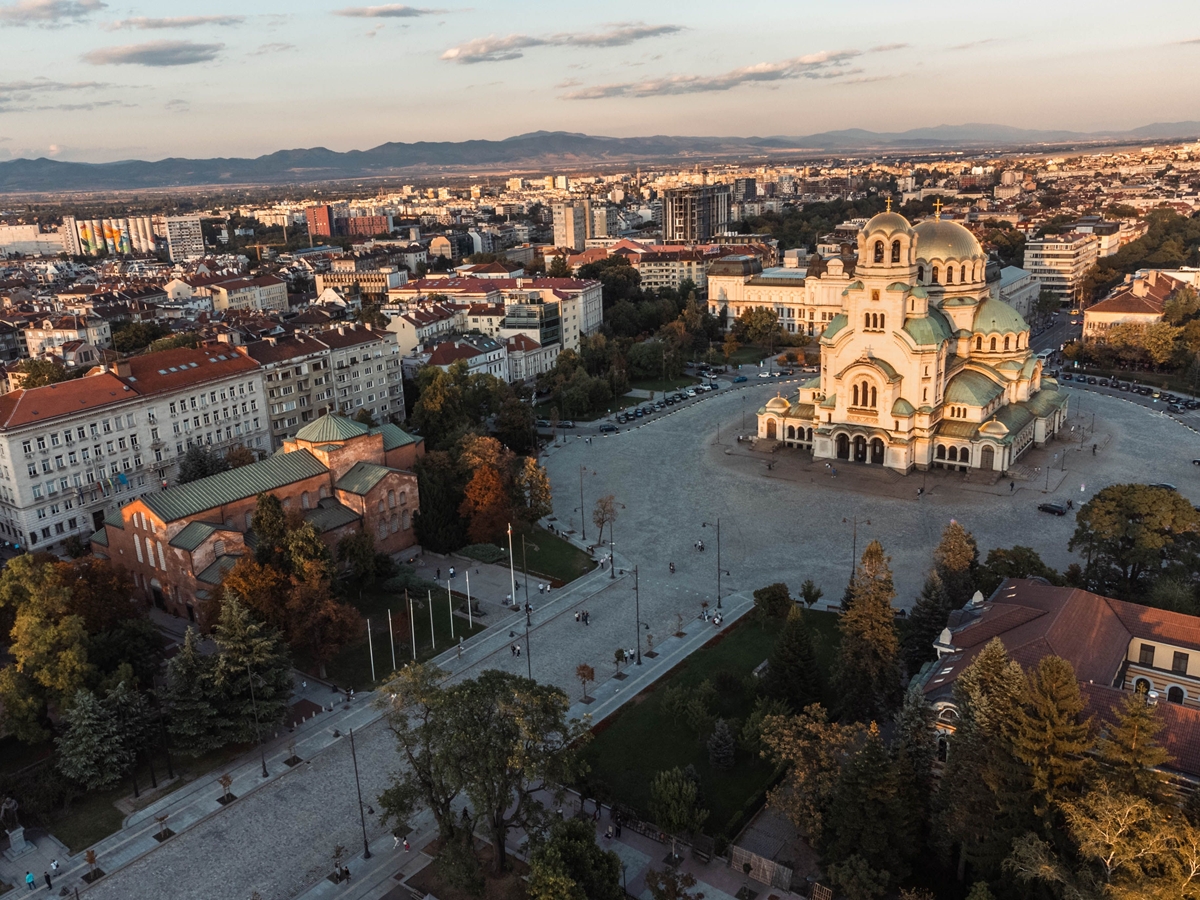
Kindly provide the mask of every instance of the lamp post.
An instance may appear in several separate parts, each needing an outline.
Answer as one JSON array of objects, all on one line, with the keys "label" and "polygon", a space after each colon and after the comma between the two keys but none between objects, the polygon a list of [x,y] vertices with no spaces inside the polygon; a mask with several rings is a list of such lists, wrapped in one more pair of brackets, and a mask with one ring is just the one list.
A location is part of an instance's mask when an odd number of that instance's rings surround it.
[{"label": "lamp post", "polygon": [[[857,526],[859,523],[856,515],[851,518],[843,518],[843,523],[852,523],[852,565],[851,580],[853,580],[857,562]],[[872,524],[868,518],[861,524],[868,525]]]},{"label": "lamp post", "polygon": [[715,526],[711,523],[703,522],[701,527],[715,527],[717,538],[717,608],[722,609],[721,598],[721,578],[722,574],[721,559],[720,518],[718,517],[716,521]]},{"label": "lamp post", "polygon": [[507,529],[508,541],[508,546],[510,562],[510,600],[513,605],[517,605],[517,600],[515,590],[515,562],[513,557],[512,536],[512,527],[510,522]]},{"label": "lamp post", "polygon": [[527,619],[527,626],[529,623],[529,613],[530,609],[529,600],[529,587],[527,569],[527,564],[526,543],[523,533],[521,536],[523,563],[523,574],[525,597],[526,600],[525,607]]},{"label": "lamp post", "polygon": [[[610,535],[610,579],[615,579],[615,551],[614,530],[616,515],[614,508],[612,519],[609,523]],[[626,509],[625,505],[618,502],[614,501],[614,507],[619,506],[622,510]]]},{"label": "lamp post", "polygon": [[262,777],[266,778],[270,776],[266,766],[265,759],[265,752],[262,743],[259,719],[257,712],[256,701],[254,690],[254,677],[247,663],[247,669],[248,677],[256,728],[256,736],[260,751],[260,755],[262,766]]},{"label": "lamp post", "polygon": [[362,830],[363,844],[364,849],[363,856],[364,859],[370,859],[371,855],[365,829],[365,816],[362,803],[361,788],[359,777],[353,733],[352,727],[349,732],[358,799],[358,803],[360,811],[360,822]]},{"label": "lamp post", "polygon": [[635,629],[637,638],[636,651],[636,664],[640,666],[642,663],[640,652],[640,632],[641,628],[640,611],[640,597],[638,577],[638,568],[635,564],[635,584],[634,588],[635,594]]},{"label": "lamp post", "polygon": [[741,429],[744,434],[745,431],[745,425],[746,403],[747,397],[744,392],[742,396],[743,400],[742,419],[742,424]]},{"label": "lamp post", "polygon": [[580,500],[581,526],[581,537],[586,544],[586,508],[584,498],[584,475],[586,470],[586,466],[580,465]]}]

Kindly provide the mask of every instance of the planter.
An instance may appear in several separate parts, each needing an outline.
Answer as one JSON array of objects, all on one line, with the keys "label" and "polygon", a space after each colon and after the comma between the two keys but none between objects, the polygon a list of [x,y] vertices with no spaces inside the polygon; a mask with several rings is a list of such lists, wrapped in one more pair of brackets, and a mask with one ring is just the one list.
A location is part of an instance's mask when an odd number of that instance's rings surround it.
[{"label": "planter", "polygon": [[227,805],[237,799],[237,795],[230,793],[221,796],[217,798],[217,802],[223,806]]},{"label": "planter", "polygon": [[161,843],[167,840],[175,835],[175,832],[171,829],[167,828],[154,834],[155,840]]},{"label": "planter", "polygon": [[82,878],[86,883],[91,884],[103,877],[105,874],[103,870],[99,868],[96,868],[91,871],[83,875]]}]

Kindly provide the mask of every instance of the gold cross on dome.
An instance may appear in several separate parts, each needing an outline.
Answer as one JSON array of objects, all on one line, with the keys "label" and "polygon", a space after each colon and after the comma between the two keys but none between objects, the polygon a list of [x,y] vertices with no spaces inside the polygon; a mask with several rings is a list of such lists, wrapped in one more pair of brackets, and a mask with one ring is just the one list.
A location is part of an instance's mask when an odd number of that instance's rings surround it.
[{"label": "gold cross on dome", "polygon": [[892,199],[889,196],[886,200],[886,209],[889,213],[891,210]]},{"label": "gold cross on dome", "polygon": [[942,207],[942,202],[940,198],[935,200],[934,206],[935,216],[940,218]]}]

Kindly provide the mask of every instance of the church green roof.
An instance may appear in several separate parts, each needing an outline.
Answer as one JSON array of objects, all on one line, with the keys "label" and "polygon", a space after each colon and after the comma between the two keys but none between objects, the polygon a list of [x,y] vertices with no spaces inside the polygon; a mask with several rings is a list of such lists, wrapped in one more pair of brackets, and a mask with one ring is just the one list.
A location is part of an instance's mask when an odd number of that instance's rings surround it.
[{"label": "church green roof", "polygon": [[894,402],[892,410],[892,416],[905,417],[913,415],[915,411],[912,405],[902,397]]},{"label": "church green roof", "polygon": [[821,336],[824,339],[831,339],[843,328],[848,324],[848,317],[843,313],[839,313],[829,322]]},{"label": "church green roof", "polygon": [[408,444],[416,443],[418,439],[404,431],[396,425],[389,423],[384,424],[370,429],[369,434],[382,434],[384,439],[384,451],[390,451]]},{"label": "church green roof", "polygon": [[1025,332],[1029,331],[1029,326],[1016,310],[1008,304],[998,299],[989,298],[980,304],[975,313],[973,329],[975,333],[990,334],[1000,334]]},{"label": "church green roof", "polygon": [[324,533],[334,529],[360,520],[360,514],[331,498],[326,498],[319,501],[318,507],[307,514],[305,520],[313,524],[318,533]]},{"label": "church green roof", "polygon": [[191,552],[201,545],[205,539],[218,530],[218,526],[204,522],[191,522],[170,540],[170,545]]},{"label": "church green roof", "polygon": [[983,407],[1002,392],[1001,387],[983,374],[968,369],[960,372],[951,378],[946,389],[944,400],[946,404],[961,403],[970,406]]},{"label": "church green roof", "polygon": [[336,488],[357,495],[364,495],[384,477],[393,470],[373,463],[359,462],[347,472],[336,484]]},{"label": "church green roof", "polygon": [[1067,403],[1067,393],[1057,390],[1057,384],[1048,384],[1045,379],[1042,383],[1042,389],[1035,394],[1024,404],[1035,417],[1042,418],[1047,417]]},{"label": "church green roof", "polygon": [[370,428],[366,425],[355,421],[347,417],[334,414],[327,414],[300,429],[296,435],[297,439],[314,443],[339,442],[370,433]]},{"label": "church green roof", "polygon": [[943,313],[936,309],[931,307],[926,316],[918,318],[910,318],[905,321],[904,329],[918,346],[936,346],[949,339],[951,335],[951,329]]}]

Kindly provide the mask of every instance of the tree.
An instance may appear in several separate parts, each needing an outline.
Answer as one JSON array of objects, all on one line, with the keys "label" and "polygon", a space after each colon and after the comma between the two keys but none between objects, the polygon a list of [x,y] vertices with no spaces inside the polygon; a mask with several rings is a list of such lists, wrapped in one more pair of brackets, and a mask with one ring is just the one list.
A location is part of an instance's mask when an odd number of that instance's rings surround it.
[{"label": "tree", "polygon": [[786,583],[777,583],[755,590],[753,594],[755,607],[760,619],[764,623],[770,619],[786,619],[796,605],[789,592]]},{"label": "tree", "polygon": [[289,529],[285,537],[286,557],[286,571],[296,578],[303,579],[311,578],[327,579],[331,573],[331,555],[328,548],[311,522],[305,521],[297,527]]},{"label": "tree", "polygon": [[417,461],[415,467],[418,479],[418,490],[422,503],[413,520],[416,535],[422,546],[432,551],[445,553],[455,550],[467,543],[466,523],[458,511],[463,499],[465,480],[461,466],[448,451],[433,451]]},{"label": "tree", "polygon": [[224,457],[224,461],[229,469],[239,468],[243,466],[252,464],[258,460],[254,451],[243,445],[239,444],[229,448]]},{"label": "tree", "polygon": [[1045,564],[1038,553],[1031,548],[1019,545],[1008,549],[996,548],[989,551],[986,560],[977,571],[976,582],[979,589],[985,597],[990,597],[1006,578],[1027,578],[1034,577],[1043,578],[1052,584],[1061,585],[1064,581],[1057,571]]},{"label": "tree", "polygon": [[379,424],[369,410],[365,408],[360,410],[354,415],[353,420],[369,427],[375,427]]},{"label": "tree", "polygon": [[734,737],[725,719],[717,718],[713,730],[706,743],[710,764],[713,769],[720,771],[732,769],[735,762],[736,745]]},{"label": "tree", "polygon": [[546,469],[531,457],[524,457],[520,462],[514,481],[514,490],[516,497],[516,508],[520,518],[528,524],[532,524],[553,513],[553,507],[550,483]]},{"label": "tree", "polygon": [[842,638],[834,671],[834,681],[845,714],[856,719],[881,718],[896,707],[900,698],[899,643],[896,635],[891,601],[895,594],[889,562],[879,541],[872,541],[865,550],[852,583],[849,606],[838,623]]},{"label": "tree", "polygon": [[692,874],[669,867],[663,870],[648,869],[645,879],[646,886],[650,893],[653,900],[703,900],[705,895],[701,892],[694,892],[690,890],[698,883]]},{"label": "tree", "polygon": [[1169,566],[1182,563],[1196,570],[1196,540],[1200,527],[1200,514],[1186,498],[1174,491],[1140,484],[1119,484],[1104,488],[1082,506],[1077,515],[1077,527],[1068,549],[1082,551],[1087,561],[1085,571],[1091,590],[1124,598],[1135,598],[1148,583]]},{"label": "tree", "polygon": [[200,652],[200,634],[193,628],[189,627],[178,652],[168,661],[163,699],[170,712],[168,729],[177,750],[187,755],[198,756],[222,745],[226,725],[221,721],[221,700],[214,679],[216,657]]},{"label": "tree", "polygon": [[823,680],[803,611],[794,607],[789,613],[778,640],[770,655],[763,691],[769,696],[785,702],[795,712],[799,712],[809,705],[819,701],[823,690]]},{"label": "tree", "polygon": [[212,678],[221,699],[221,715],[226,741],[246,743],[254,741],[259,730],[269,733],[285,719],[292,689],[291,666],[283,639],[277,629],[258,620],[249,608],[235,600],[226,599],[222,604],[214,635],[219,651]]},{"label": "tree", "polygon": [[123,738],[122,729],[113,709],[87,690],[80,690],[75,696],[73,705],[66,715],[67,729],[64,735],[56,740],[59,754],[58,768],[69,778],[93,790],[113,787],[134,765],[134,754]]},{"label": "tree", "polygon": [[285,568],[285,553],[287,525],[281,502],[277,496],[261,492],[257,497],[255,510],[252,517],[251,526],[257,541],[254,552],[255,558],[260,564],[273,566],[277,570],[283,572]]},{"label": "tree", "polygon": [[595,831],[592,825],[577,818],[553,823],[546,839],[535,847],[529,858],[530,876],[528,891],[529,900],[621,900],[624,896],[620,883],[621,861],[615,852],[602,850],[596,843]]},{"label": "tree", "polygon": [[180,348],[195,348],[199,346],[201,338],[199,334],[192,332],[187,332],[161,338],[152,342],[148,348],[151,353]]},{"label": "tree", "polygon": [[1158,743],[1157,736],[1164,725],[1156,706],[1148,702],[1146,696],[1136,691],[1124,695],[1120,704],[1111,708],[1113,719],[1103,725],[1100,738],[1096,746],[1096,756],[1105,777],[1117,790],[1159,802],[1163,800],[1167,777],[1159,768],[1171,762],[1171,755]]},{"label": "tree", "polygon": [[243,556],[223,577],[221,585],[223,597],[234,599],[254,610],[262,620],[281,630],[288,628],[288,613],[287,606],[291,585],[286,575],[274,566],[261,563],[252,556]]},{"label": "tree", "polygon": [[211,452],[203,446],[197,445],[188,449],[179,465],[179,484],[184,484],[229,470],[230,465],[223,457]]},{"label": "tree", "polygon": [[363,619],[356,608],[334,597],[329,581],[318,568],[311,567],[305,577],[293,577],[287,601],[288,624],[287,628],[288,642],[292,649],[302,654],[316,666],[319,677],[326,678],[326,666],[347,646],[360,639],[364,632]]},{"label": "tree", "polygon": [[759,306],[747,307],[737,318],[734,326],[735,334],[751,343],[766,347],[768,356],[773,355],[775,344],[781,332],[777,313],[774,308]]},{"label": "tree", "polygon": [[473,543],[499,543],[512,517],[512,505],[510,496],[498,471],[494,466],[485,464],[476,468],[466,488],[459,511],[468,521],[467,534]]},{"label": "tree", "polygon": [[829,878],[847,900],[874,900],[886,893],[889,878],[887,873],[872,869],[866,859],[860,854],[853,854],[843,862],[829,866],[828,870]]},{"label": "tree", "polygon": [[604,544],[603,535],[605,526],[614,523],[618,515],[617,506],[614,495],[610,494],[598,498],[593,509],[592,518],[593,522],[599,530],[597,545]]},{"label": "tree", "polygon": [[21,383],[21,389],[29,389],[67,381],[71,376],[64,367],[48,359],[25,359],[18,366],[18,370],[26,376]]},{"label": "tree", "polygon": [[978,562],[978,549],[973,535],[953,519],[944,530],[940,541],[934,552],[934,568],[942,584],[950,610],[960,608],[971,598],[976,589],[975,579]]},{"label": "tree", "polygon": [[808,608],[812,608],[820,599],[823,595],[823,590],[810,579],[805,580],[801,586],[800,593],[803,600]]},{"label": "tree", "polygon": [[658,772],[650,784],[650,810],[653,821],[672,837],[672,856],[676,855],[676,839],[678,834],[684,832],[698,832],[708,817],[708,811],[699,808],[696,784],[686,777],[681,769],[677,767],[672,769]]},{"label": "tree", "polygon": [[130,353],[144,348],[154,341],[170,333],[169,329],[154,322],[136,322],[127,324],[118,330],[113,330],[111,335],[113,348],[122,353]]},{"label": "tree", "polygon": [[586,703],[588,699],[587,692],[587,685],[595,680],[595,673],[594,668],[586,664],[580,664],[576,670],[576,679],[580,681],[583,689],[583,699]]},{"label": "tree", "polygon": [[1070,663],[1056,656],[1044,656],[1029,677],[1024,708],[1014,724],[1013,747],[1014,755],[1029,771],[1034,813],[1047,820],[1053,810],[1075,795],[1081,786],[1084,770],[1084,754],[1089,748],[1089,724],[1081,718],[1084,707],[1075,673]]},{"label": "tree", "polygon": [[730,331],[725,338],[722,347],[722,354],[727,364],[733,355],[737,352],[741,345],[738,341],[734,332]]},{"label": "tree", "polygon": [[531,406],[514,396],[506,399],[502,404],[493,422],[493,427],[496,435],[509,449],[516,453],[527,453],[533,448],[533,437],[535,429],[535,416]]},{"label": "tree", "polygon": [[547,276],[551,278],[567,278],[572,277],[572,269],[566,260],[565,255],[555,255],[552,258],[549,266],[547,270]]},{"label": "tree", "polygon": [[369,531],[363,530],[345,536],[338,541],[336,548],[336,557],[339,563],[344,564],[352,581],[357,584],[368,585],[374,582],[376,575],[376,551],[374,539]]},{"label": "tree", "polygon": [[942,582],[936,568],[928,574],[923,588],[906,622],[902,646],[902,655],[909,676],[916,675],[924,664],[937,656],[933,645],[947,624],[951,606]]}]

